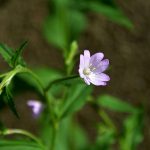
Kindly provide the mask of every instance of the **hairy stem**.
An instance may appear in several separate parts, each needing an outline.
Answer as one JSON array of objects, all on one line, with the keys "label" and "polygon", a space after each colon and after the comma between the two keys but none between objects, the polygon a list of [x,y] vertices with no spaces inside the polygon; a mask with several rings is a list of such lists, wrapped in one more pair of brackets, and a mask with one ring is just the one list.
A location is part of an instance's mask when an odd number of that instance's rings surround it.
[{"label": "hairy stem", "polygon": [[41,141],[35,136],[29,132],[21,129],[5,129],[4,131],[0,131],[0,134],[4,135],[17,134],[23,135],[28,137],[33,140],[37,143],[45,150],[45,148]]},{"label": "hairy stem", "polygon": [[68,80],[75,79],[73,78],[78,78],[79,76],[78,75],[74,75],[74,76],[65,77],[63,78],[57,79],[49,83],[47,87],[45,89],[46,93],[53,85],[58,83],[61,82]]}]

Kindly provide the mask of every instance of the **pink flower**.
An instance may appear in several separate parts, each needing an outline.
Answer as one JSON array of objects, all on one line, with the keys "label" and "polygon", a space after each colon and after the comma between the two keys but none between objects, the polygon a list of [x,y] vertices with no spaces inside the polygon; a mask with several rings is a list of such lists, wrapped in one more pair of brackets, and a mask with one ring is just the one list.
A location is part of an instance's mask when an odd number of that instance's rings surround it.
[{"label": "pink flower", "polygon": [[89,85],[90,85],[90,83],[94,84],[94,85],[98,86],[102,85],[103,86],[107,84],[106,82],[110,80],[110,77],[107,75],[103,73],[108,67],[109,65],[109,60],[107,59],[102,60],[104,56],[104,54],[99,52],[100,53],[93,54],[95,55],[90,56],[90,54],[89,50],[84,50],[84,55],[82,55],[81,53],[80,58],[79,73],[81,78],[83,78],[86,84]]},{"label": "pink flower", "polygon": [[27,103],[28,106],[31,107],[34,117],[38,117],[43,109],[43,105],[40,101],[34,100],[29,100]]}]

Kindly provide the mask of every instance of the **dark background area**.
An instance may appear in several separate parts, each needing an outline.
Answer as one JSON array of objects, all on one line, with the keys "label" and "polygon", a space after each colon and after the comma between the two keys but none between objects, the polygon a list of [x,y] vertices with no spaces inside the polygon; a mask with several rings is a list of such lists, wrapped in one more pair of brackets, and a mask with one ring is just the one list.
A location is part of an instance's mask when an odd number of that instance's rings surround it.
[{"label": "dark background area", "polygon": [[[79,46],[80,50],[87,49],[92,50],[93,52],[101,51],[105,53],[105,57],[110,59],[111,66],[108,73],[112,79],[107,87],[96,87],[95,94],[107,93],[121,98],[126,101],[130,102],[131,104],[138,105],[143,104],[146,112],[145,119],[145,123],[144,140],[141,147],[141,150],[147,150],[150,145],[150,130],[149,126],[150,122],[150,103],[149,99],[150,95],[150,72],[149,68],[150,64],[150,18],[149,12],[150,10],[150,1],[146,1],[136,0],[132,1],[128,0],[124,1],[118,0],[118,4],[133,23],[135,27],[133,31],[131,31],[108,20],[103,16],[92,13],[87,14],[89,22],[88,27],[79,40]],[[43,21],[48,12],[47,4],[47,0],[28,0],[24,1],[12,0],[0,0],[0,42],[5,43],[11,47],[17,48],[19,44],[26,40],[30,41],[24,53],[24,57],[29,66],[44,66],[62,69],[63,65],[63,61],[60,52],[49,44],[45,39],[42,32]],[[17,120],[7,108],[0,113],[0,116],[9,127],[24,128],[36,133],[36,122],[32,119],[31,114],[25,103],[29,99],[35,99],[38,97],[33,93],[27,92],[22,95],[16,97],[17,104],[17,108],[21,115],[21,120]],[[94,137],[94,132],[93,123],[97,120],[96,113],[90,108],[87,105],[81,113],[80,111],[79,117],[82,121],[80,122],[88,129],[90,137]],[[3,60],[0,56],[0,73],[7,69],[7,65]],[[121,122],[121,117],[113,113],[112,116],[117,123]]]}]

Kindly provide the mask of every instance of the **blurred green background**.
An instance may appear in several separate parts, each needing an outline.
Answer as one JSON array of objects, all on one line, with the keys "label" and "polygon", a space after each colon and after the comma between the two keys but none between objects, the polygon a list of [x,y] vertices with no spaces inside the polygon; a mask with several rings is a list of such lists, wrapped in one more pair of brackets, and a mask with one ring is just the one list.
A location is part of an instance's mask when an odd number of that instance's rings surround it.
[{"label": "blurred green background", "polygon": [[[149,62],[150,56],[149,48],[150,44],[149,28],[150,22],[149,16],[150,2],[137,0],[133,1],[128,0],[124,1],[100,0],[43,0],[28,0],[24,1],[10,0],[0,0],[0,42],[5,43],[11,47],[17,48],[23,41],[28,40],[29,42],[27,47],[23,55],[26,61],[31,67],[42,66],[56,68],[62,70],[64,65],[63,58],[68,56],[66,49],[69,49],[70,44],[73,40],[77,40],[79,44],[80,53],[85,49],[89,49],[92,53],[102,51],[109,60],[111,65],[108,73],[112,79],[107,87],[95,87],[94,93],[95,97],[101,94],[109,94],[120,98],[136,107],[143,105],[145,110],[144,119],[144,138],[142,144],[137,148],[140,150],[146,150],[150,145],[150,132],[149,125],[150,121],[149,117],[150,109],[150,104],[149,100],[150,94],[150,88],[149,84],[150,80]],[[15,97],[17,108],[21,116],[21,120],[18,121],[7,108],[3,109],[0,114],[0,118],[6,123],[8,127],[17,128],[21,128],[29,130],[34,133],[38,133],[38,126],[36,120],[33,119],[29,110],[26,105],[26,101],[29,99],[37,99],[37,95],[27,90],[23,95],[21,94]],[[89,138],[94,141],[96,135],[95,124],[99,121],[99,117],[94,109],[87,105],[83,110],[78,113],[77,119],[85,130],[87,130]],[[125,116],[126,115],[112,111],[107,111],[119,129]],[[0,56],[0,72],[7,70],[8,66]],[[76,57],[76,66],[74,72],[77,73],[79,59]]]}]

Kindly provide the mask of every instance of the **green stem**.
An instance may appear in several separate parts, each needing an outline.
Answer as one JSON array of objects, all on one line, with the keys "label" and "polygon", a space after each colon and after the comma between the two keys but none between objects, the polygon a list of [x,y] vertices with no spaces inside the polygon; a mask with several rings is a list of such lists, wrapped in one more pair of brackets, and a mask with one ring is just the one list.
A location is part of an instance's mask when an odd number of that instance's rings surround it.
[{"label": "green stem", "polygon": [[1,74],[0,77],[1,78],[5,77],[8,73],[3,73],[5,74]]},{"label": "green stem", "polygon": [[28,73],[33,76],[35,80],[36,80],[40,87],[40,89],[43,95],[44,93],[44,89],[43,85],[40,80],[38,76],[33,72],[29,69],[20,65],[17,66],[11,71],[4,74],[0,75],[0,78],[4,77],[4,78],[0,85],[0,89],[7,84],[9,84],[9,80],[10,82],[11,80],[16,74],[21,73]]},{"label": "green stem", "polygon": [[52,141],[51,145],[50,150],[55,150],[56,141],[58,128],[58,126],[59,128],[58,123],[54,122],[56,123],[53,123],[53,127],[52,136]]},{"label": "green stem", "polygon": [[[49,105],[49,110],[51,114],[53,113],[52,110],[52,103],[51,105],[52,102],[48,100],[48,94],[49,89],[55,84],[57,84],[64,81],[72,79],[79,77],[78,75],[74,75],[74,76],[65,77],[63,78],[57,79],[49,83],[47,87],[46,87],[44,91],[45,91],[45,97],[47,97],[47,98],[46,98]],[[50,150],[55,150],[55,146],[56,142],[57,134],[59,126],[58,122],[56,121],[54,117],[52,117],[53,129],[52,137],[52,141],[51,145]]]},{"label": "green stem", "polygon": [[57,79],[49,83],[47,87],[45,89],[46,93],[53,85],[58,83],[61,82],[72,79],[80,77],[78,75],[74,75],[74,76],[65,77],[63,78]]},{"label": "green stem", "polygon": [[50,150],[54,150],[55,148],[56,135],[56,131],[54,127],[53,126],[52,137],[52,141],[51,145]]},{"label": "green stem", "polygon": [[41,141],[35,136],[29,132],[26,131],[21,129],[7,129],[5,130],[0,132],[0,134],[7,135],[14,134],[18,134],[26,136],[30,138],[40,145],[44,150],[45,148]]}]

